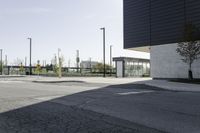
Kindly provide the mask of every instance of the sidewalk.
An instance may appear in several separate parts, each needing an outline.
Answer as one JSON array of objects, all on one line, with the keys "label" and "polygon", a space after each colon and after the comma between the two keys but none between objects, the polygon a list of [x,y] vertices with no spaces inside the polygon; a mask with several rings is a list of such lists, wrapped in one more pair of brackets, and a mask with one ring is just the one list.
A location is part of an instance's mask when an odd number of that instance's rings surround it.
[{"label": "sidewalk", "polygon": [[61,78],[53,77],[38,77],[40,78],[30,79],[34,82],[50,83],[63,82],[80,82],[95,83],[99,83],[115,85],[116,84],[125,84],[138,82],[151,80],[151,78],[122,78],[106,77],[107,78],[99,77],[65,77]]},{"label": "sidewalk", "polygon": [[192,84],[184,83],[172,82],[165,80],[150,80],[146,81],[140,81],[135,84],[143,84],[147,85],[161,88],[174,91],[181,91],[196,92],[200,92],[200,85],[198,84]]},{"label": "sidewalk", "polygon": [[22,77],[18,76],[11,76],[9,77],[4,77],[0,78],[0,80],[18,81],[39,82],[37,83],[53,83],[70,82],[78,82],[95,83],[99,83],[113,85],[120,84],[124,84],[135,83],[135,82],[151,80],[151,78],[124,78],[106,77],[107,78],[99,77],[64,77],[60,78],[56,77],[52,77],[34,76],[26,76]]}]

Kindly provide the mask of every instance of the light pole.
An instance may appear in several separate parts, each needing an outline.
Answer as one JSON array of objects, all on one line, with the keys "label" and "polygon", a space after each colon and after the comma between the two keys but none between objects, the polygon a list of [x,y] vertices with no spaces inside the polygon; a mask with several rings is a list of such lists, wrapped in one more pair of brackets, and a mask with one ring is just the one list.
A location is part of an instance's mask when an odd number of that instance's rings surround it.
[{"label": "light pole", "polygon": [[2,59],[3,49],[0,49],[1,55],[1,75],[3,75],[3,63]]},{"label": "light pole", "polygon": [[105,62],[105,27],[99,29],[102,30],[103,30],[103,64],[104,68],[103,77],[106,77],[106,73]]},{"label": "light pole", "polygon": [[77,50],[77,56],[76,54],[77,58],[76,56],[77,69],[77,74],[79,71],[79,67],[80,59],[79,54],[79,50]]},{"label": "light pole", "polygon": [[89,60],[90,64],[90,70],[92,67],[92,58],[90,56]]},{"label": "light pole", "polygon": [[89,60],[90,64],[89,68],[90,66],[90,71],[92,74],[92,58],[90,56]]},{"label": "light pole", "polygon": [[110,45],[110,76],[112,76],[112,45]]},{"label": "light pole", "polygon": [[26,38],[30,40],[30,63],[29,68],[30,66],[29,71],[30,69],[29,74],[32,75],[32,38]]},{"label": "light pole", "polygon": [[60,55],[61,49],[59,47],[58,52],[58,57],[59,69],[59,78],[63,77],[62,76],[62,69],[61,71],[62,67],[62,64]]},{"label": "light pole", "polygon": [[6,56],[5,54],[5,66],[9,65],[8,64],[7,54]]},{"label": "light pole", "polygon": [[25,68],[27,65],[27,57],[25,57]]}]

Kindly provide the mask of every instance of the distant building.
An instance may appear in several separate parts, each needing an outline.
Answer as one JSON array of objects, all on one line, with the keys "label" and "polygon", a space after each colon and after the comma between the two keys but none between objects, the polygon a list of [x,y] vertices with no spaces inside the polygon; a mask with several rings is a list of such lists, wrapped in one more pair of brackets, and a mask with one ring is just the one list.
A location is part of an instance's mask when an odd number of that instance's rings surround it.
[{"label": "distant building", "polygon": [[92,68],[98,64],[98,62],[94,61],[82,61],[80,64],[81,68],[89,69]]},{"label": "distant building", "polygon": [[119,77],[145,77],[150,76],[150,60],[148,59],[133,58],[127,57],[117,57],[113,58],[113,60],[115,62],[116,70],[116,76]]}]

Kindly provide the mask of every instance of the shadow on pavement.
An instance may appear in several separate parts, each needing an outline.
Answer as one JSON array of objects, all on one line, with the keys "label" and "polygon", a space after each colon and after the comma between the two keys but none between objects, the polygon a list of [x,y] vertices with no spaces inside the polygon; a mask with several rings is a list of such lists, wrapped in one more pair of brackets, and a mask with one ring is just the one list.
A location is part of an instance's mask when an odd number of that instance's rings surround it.
[{"label": "shadow on pavement", "polygon": [[[98,102],[105,98],[112,98],[112,97],[116,98],[120,97],[115,93],[122,92],[127,92],[131,90],[132,86],[134,91],[136,86],[128,84],[122,85],[115,85],[102,88],[96,90],[88,91],[83,92],[71,95],[58,98],[51,100],[28,106],[6,112],[0,114],[0,133],[159,133],[160,131],[153,129],[147,127],[114,117],[92,111],[88,109],[90,105],[88,107],[84,107],[91,102],[93,106],[94,105],[99,103]],[[145,90],[145,87],[142,85],[137,85],[137,89],[140,91]],[[128,91],[124,91],[125,88]]]}]

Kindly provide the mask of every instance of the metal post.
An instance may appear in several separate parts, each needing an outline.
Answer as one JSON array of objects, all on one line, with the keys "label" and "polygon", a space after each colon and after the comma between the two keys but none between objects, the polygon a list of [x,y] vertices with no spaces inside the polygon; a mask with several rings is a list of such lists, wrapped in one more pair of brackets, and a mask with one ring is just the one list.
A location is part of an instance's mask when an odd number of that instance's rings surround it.
[{"label": "metal post", "polygon": [[89,58],[90,66],[88,67],[92,68],[92,61],[91,57]]},{"label": "metal post", "polygon": [[[5,55],[5,65],[8,71],[8,62],[7,55]],[[9,70],[7,74],[9,75]]]},{"label": "metal post", "polygon": [[104,68],[103,77],[106,77],[106,73],[105,60],[105,27],[100,29],[103,30],[103,64]]},{"label": "metal post", "polygon": [[25,57],[25,68],[27,65],[27,57]]},{"label": "metal post", "polygon": [[59,78],[63,77],[62,76],[62,69],[61,71],[62,67],[62,64],[60,55],[61,49],[59,47],[58,52],[58,58],[59,70]]},{"label": "metal post", "polygon": [[3,49],[0,49],[1,55],[1,75],[3,75],[3,60],[2,59]]},{"label": "metal post", "polygon": [[59,57],[59,78],[63,77],[62,76],[62,64],[61,57]]},{"label": "metal post", "polygon": [[89,58],[90,64],[90,71],[92,74],[92,61],[91,57]]},{"label": "metal post", "polygon": [[69,58],[68,63],[68,68],[72,67],[71,66],[71,60]]},{"label": "metal post", "polygon": [[6,67],[8,63],[6,62],[8,62],[7,59],[7,55],[5,55],[5,65]]},{"label": "metal post", "polygon": [[32,38],[28,38],[30,41],[30,60],[29,71],[30,69],[29,74],[32,75]]},{"label": "metal post", "polygon": [[110,76],[112,76],[112,45],[110,45]]},{"label": "metal post", "polygon": [[76,56],[77,69],[77,74],[79,71],[79,64],[80,60],[79,55],[79,50],[77,50],[77,56],[76,54],[77,58]]}]

